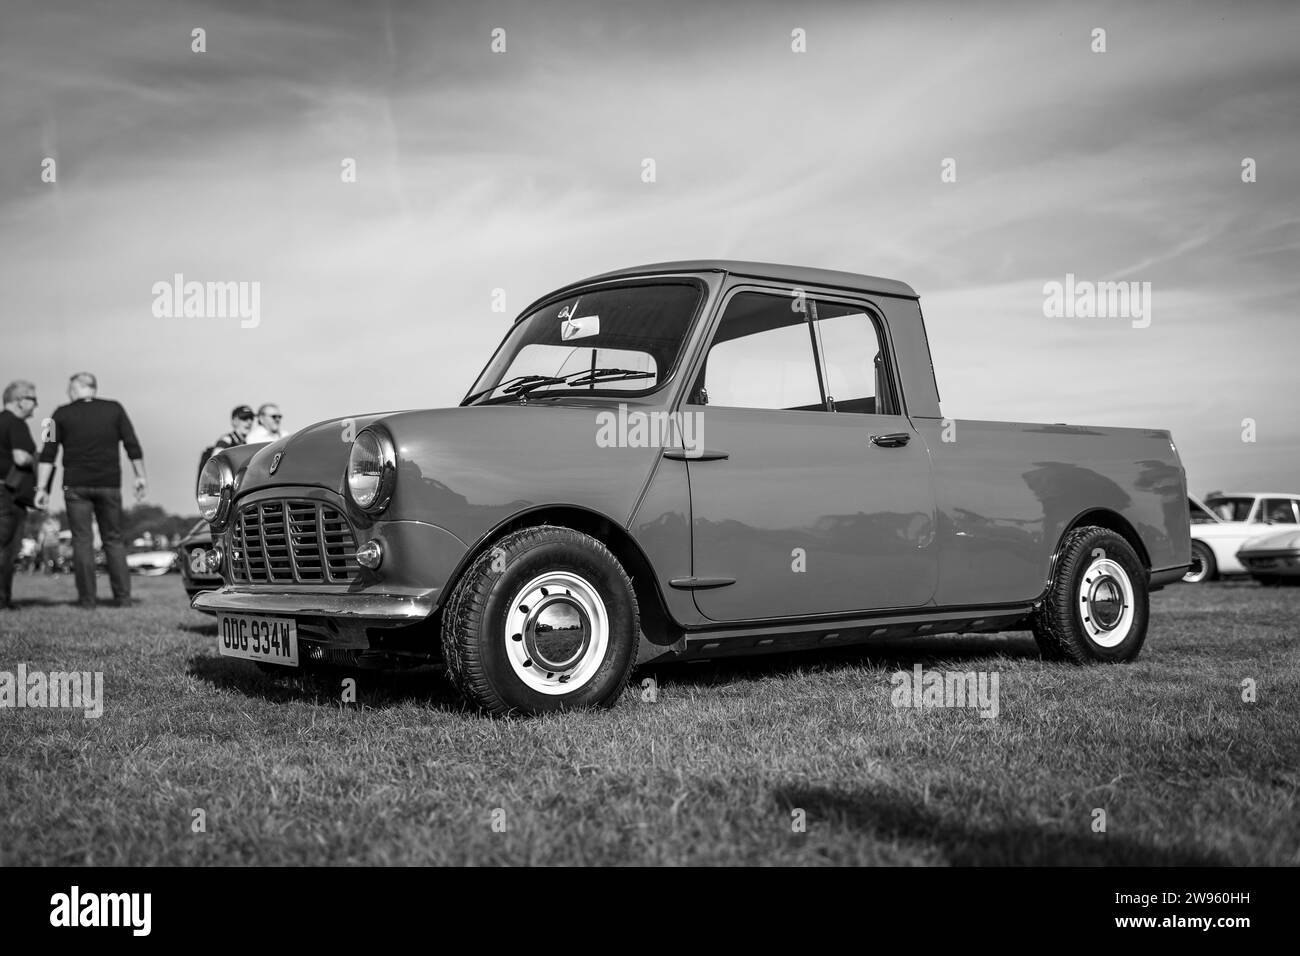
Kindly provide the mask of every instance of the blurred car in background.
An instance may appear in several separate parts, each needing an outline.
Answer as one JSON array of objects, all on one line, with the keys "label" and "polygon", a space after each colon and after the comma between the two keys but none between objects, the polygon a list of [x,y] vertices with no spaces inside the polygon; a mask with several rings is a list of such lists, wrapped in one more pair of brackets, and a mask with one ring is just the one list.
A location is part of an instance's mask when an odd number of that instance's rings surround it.
[{"label": "blurred car in background", "polygon": [[1300,494],[1284,493],[1237,493],[1211,492],[1203,501],[1189,494],[1189,508],[1191,515],[1192,565],[1182,579],[1189,584],[1214,580],[1222,575],[1251,573],[1238,558],[1238,552],[1247,541],[1265,534],[1271,526],[1289,526],[1300,530]]},{"label": "blurred car in background", "polygon": [[172,550],[146,550],[129,553],[126,557],[126,563],[130,573],[148,576],[157,576],[166,574],[177,570],[177,553]]},{"label": "blurred car in background", "polygon": [[1281,584],[1300,585],[1300,527],[1250,538],[1238,551],[1236,557],[1251,576],[1262,585],[1273,586]]},{"label": "blurred car in background", "polygon": [[[174,553],[181,571],[182,581],[187,595],[192,602],[196,595],[204,591],[217,590],[223,585],[220,573],[207,569],[207,555],[212,550],[213,539],[210,527],[206,520],[201,520],[180,540]],[[203,611],[210,614],[215,612]]]}]

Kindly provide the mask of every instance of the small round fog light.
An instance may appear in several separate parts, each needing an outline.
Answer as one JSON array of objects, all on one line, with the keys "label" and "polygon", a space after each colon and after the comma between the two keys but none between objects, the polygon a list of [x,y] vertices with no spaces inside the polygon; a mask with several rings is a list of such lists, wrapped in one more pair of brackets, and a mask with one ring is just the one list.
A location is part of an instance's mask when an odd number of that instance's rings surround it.
[{"label": "small round fog light", "polygon": [[383,555],[381,546],[378,540],[372,539],[361,546],[356,553],[357,561],[361,566],[371,570],[377,569],[381,564]]},{"label": "small round fog light", "polygon": [[208,570],[213,573],[220,571],[223,558],[223,554],[221,545],[217,544],[205,553],[205,563]]}]

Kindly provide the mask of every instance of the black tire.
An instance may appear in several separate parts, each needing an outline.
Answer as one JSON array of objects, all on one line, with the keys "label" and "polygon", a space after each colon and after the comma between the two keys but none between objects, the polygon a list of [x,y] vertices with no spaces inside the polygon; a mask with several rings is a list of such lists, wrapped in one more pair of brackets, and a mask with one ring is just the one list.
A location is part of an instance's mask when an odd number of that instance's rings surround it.
[{"label": "black tire", "polygon": [[1201,583],[1216,580],[1218,576],[1217,565],[1212,549],[1201,541],[1193,541],[1191,547],[1192,565],[1182,578],[1183,583]]},{"label": "black tire", "polygon": [[[454,686],[470,701],[490,714],[537,714],[550,711],[614,705],[623,691],[636,658],[640,619],[631,581],[615,557],[599,540],[565,527],[540,526],[511,533],[480,555],[462,576],[444,610],[441,642],[448,675]],[[563,652],[545,649],[552,633],[564,633],[578,655],[571,666],[546,660],[548,652],[562,658]],[[540,621],[542,603],[567,624],[557,629]],[[553,581],[559,575],[573,580],[573,590],[563,586],[533,587],[538,581]],[[599,601],[601,606],[588,614],[581,599]],[[529,608],[526,593],[546,595]]]},{"label": "black tire", "polygon": [[1149,616],[1149,575],[1131,545],[1121,536],[1105,528],[1086,526],[1070,532],[1062,543],[1060,555],[1043,604],[1034,617],[1032,629],[1044,659],[1069,661],[1078,664],[1127,662],[1136,659],[1145,640]]},{"label": "black tire", "polygon": [[1281,579],[1279,575],[1262,574],[1254,576],[1256,581],[1263,587],[1277,587],[1281,585]]}]

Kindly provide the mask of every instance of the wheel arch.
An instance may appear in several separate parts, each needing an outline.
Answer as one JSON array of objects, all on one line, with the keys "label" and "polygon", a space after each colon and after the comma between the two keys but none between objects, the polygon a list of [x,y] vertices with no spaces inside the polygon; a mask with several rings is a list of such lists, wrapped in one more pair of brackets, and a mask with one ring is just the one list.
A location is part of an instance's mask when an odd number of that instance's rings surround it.
[{"label": "wheel arch", "polygon": [[1082,527],[1091,526],[1102,527],[1119,535],[1132,547],[1149,576],[1151,568],[1151,558],[1140,536],[1130,522],[1117,512],[1102,508],[1095,508],[1081,512],[1061,530],[1052,552],[1043,594],[1051,585],[1061,555],[1062,547],[1067,537],[1074,531]]},{"label": "wheel arch", "polygon": [[440,594],[435,613],[440,613],[466,571],[477,558],[508,534],[526,528],[547,525],[561,526],[589,535],[604,544],[621,564],[631,579],[638,606],[642,631],[654,644],[671,644],[682,634],[682,628],[670,615],[651,563],[640,546],[621,523],[598,511],[574,505],[552,505],[537,506],[514,514],[479,537],[466,552],[453,570]]}]

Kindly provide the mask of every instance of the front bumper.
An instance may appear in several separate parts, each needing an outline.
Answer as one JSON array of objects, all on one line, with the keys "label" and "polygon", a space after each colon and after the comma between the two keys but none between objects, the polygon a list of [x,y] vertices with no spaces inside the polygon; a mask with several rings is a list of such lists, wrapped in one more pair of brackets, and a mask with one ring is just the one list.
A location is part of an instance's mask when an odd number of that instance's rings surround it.
[{"label": "front bumper", "polygon": [[193,609],[215,613],[245,613],[298,618],[324,619],[385,626],[397,626],[421,622],[433,612],[441,589],[413,590],[359,591],[347,592],[326,590],[320,587],[293,589],[268,588],[264,585],[249,587],[230,585],[217,590],[200,592],[192,601]]}]

